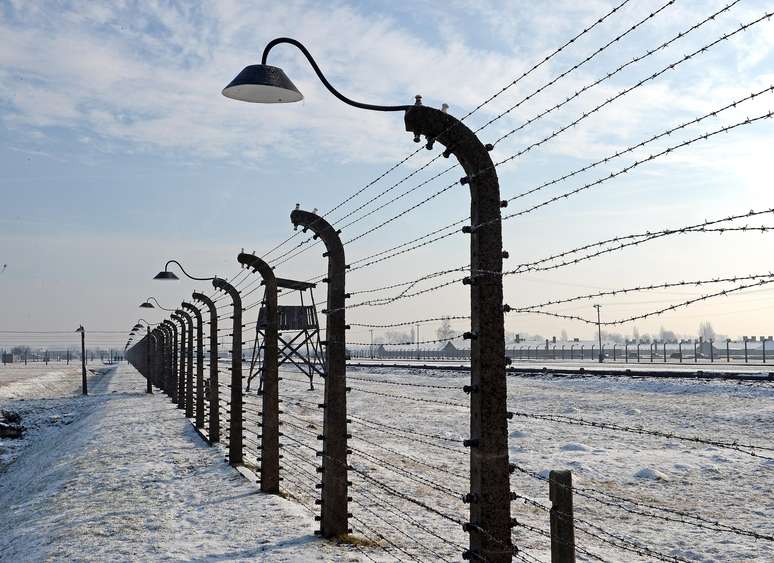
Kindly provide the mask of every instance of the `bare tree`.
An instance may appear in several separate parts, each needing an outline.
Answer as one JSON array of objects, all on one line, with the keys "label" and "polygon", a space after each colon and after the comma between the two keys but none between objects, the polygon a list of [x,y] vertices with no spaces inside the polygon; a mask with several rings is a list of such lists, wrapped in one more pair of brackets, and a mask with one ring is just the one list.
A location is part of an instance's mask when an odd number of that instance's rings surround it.
[{"label": "bare tree", "polygon": [[408,332],[392,331],[387,331],[384,336],[385,342],[393,344],[414,342],[414,335],[413,330],[409,334]]},{"label": "bare tree", "polygon": [[451,328],[450,320],[448,318],[444,318],[439,326],[436,331],[437,338],[440,340],[444,340],[454,338],[459,333]]},{"label": "bare tree", "polygon": [[699,326],[699,336],[703,337],[706,340],[714,340],[716,337],[716,333],[712,326],[711,321],[702,321]]},{"label": "bare tree", "polygon": [[678,339],[677,334],[673,331],[665,329],[662,325],[659,331],[659,340],[663,342],[666,341],[674,341]]}]

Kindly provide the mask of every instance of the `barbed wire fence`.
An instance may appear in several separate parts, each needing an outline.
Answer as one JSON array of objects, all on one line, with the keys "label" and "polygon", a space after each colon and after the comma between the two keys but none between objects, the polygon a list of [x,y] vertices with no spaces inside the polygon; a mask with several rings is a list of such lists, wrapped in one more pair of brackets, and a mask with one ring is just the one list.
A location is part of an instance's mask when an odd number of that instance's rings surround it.
[{"label": "barbed wire fence", "polygon": [[[770,220],[774,209],[755,210],[679,227],[618,235],[505,268],[501,225],[598,187],[677,152],[767,122],[773,112],[759,110],[698,133],[695,128],[774,94],[774,86],[761,87],[531,188],[500,198],[497,171],[581,125],[623,98],[769,20],[772,12],[760,13],[737,25],[723,19],[741,0],[723,6],[640,55],[615,66],[566,97],[503,131],[492,143],[484,144],[476,136],[504,119],[665,13],[678,1],[665,2],[528,93],[509,103],[504,98],[514,87],[599,26],[613,21],[630,0],[621,2],[458,119],[419,103],[405,112],[407,130],[424,143],[325,212],[294,210],[290,219],[298,231],[260,255],[240,253],[238,274],[213,280],[213,291],[192,295],[202,314],[195,324],[178,315],[156,327],[126,352],[133,365],[175,400],[209,442],[222,444],[227,461],[253,475],[267,492],[284,492],[316,517],[323,537],[336,539],[367,559],[428,560],[539,561],[552,546],[571,547],[546,528],[551,516],[575,521],[572,552],[587,560],[608,560],[635,555],[645,560],[686,561],[690,556],[651,533],[673,525],[771,545],[774,534],[660,500],[584,484],[571,490],[580,502],[570,514],[544,503],[549,477],[522,460],[513,438],[518,420],[532,421],[542,429],[567,427],[614,437],[628,446],[638,440],[675,442],[688,449],[710,447],[726,452],[735,465],[774,461],[774,449],[762,441],[679,431],[659,424],[628,425],[593,417],[532,410],[520,402],[506,373],[504,315],[542,315],[590,325],[613,326],[673,313],[701,302],[758,289],[774,281],[772,272],[730,273],[725,277],[646,283],[531,304],[509,304],[502,285],[506,277],[565,268],[664,238],[712,234],[766,235],[774,224],[749,225],[748,220]],[[463,374],[397,376],[393,373],[346,373],[346,352],[373,349],[373,343],[346,333],[423,325],[444,320],[467,322],[471,329],[451,337],[400,340],[382,344],[395,347],[461,344],[470,347],[470,379]],[[273,273],[323,244],[328,270],[296,283],[327,285],[327,297],[311,308],[324,319],[321,367],[326,377],[306,376],[283,349],[279,317],[270,314],[278,299],[292,299],[294,289],[277,289]],[[571,103],[585,100],[585,94],[658,53],[666,52],[708,23],[726,23],[728,30],[627,86],[517,150],[494,160],[490,156],[508,141]],[[471,186],[472,214],[379,250],[345,261],[354,244],[426,207],[459,186]],[[437,268],[407,281],[387,280],[376,288],[357,284],[358,273],[454,237],[470,237],[471,263]],[[714,289],[666,305],[604,322],[553,308],[612,296],[705,286]],[[470,286],[471,310],[386,323],[378,313],[398,303],[455,285]],[[365,195],[437,142],[445,149],[373,195]],[[513,202],[577,179],[581,183],[514,212],[503,211]],[[463,122],[498,99],[508,105],[474,130]],[[447,184],[444,175],[459,172],[458,163],[436,169],[440,160],[454,155],[463,169],[461,178]],[[593,179],[580,179],[631,154],[633,160]],[[636,535],[620,518],[646,522],[648,533]],[[352,234],[350,228],[385,211],[388,216]],[[657,143],[690,131],[691,136],[660,147]],[[246,385],[254,372],[262,379],[258,391]],[[348,311],[364,316],[356,322],[344,322]],[[413,193],[422,199],[395,210]],[[651,155],[634,156],[653,145]]]}]

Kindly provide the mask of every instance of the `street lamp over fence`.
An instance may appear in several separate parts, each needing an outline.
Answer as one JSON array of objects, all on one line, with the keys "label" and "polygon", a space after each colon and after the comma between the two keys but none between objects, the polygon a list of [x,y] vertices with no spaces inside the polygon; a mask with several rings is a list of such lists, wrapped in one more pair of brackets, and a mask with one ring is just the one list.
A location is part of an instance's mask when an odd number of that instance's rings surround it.
[{"label": "street lamp over fence", "polygon": [[[140,308],[145,308],[152,309],[157,307],[162,310],[170,312],[174,312],[176,310],[172,308],[167,308],[161,305],[156,298],[151,296],[147,298],[144,302],[139,305]],[[155,302],[155,307],[154,305],[151,301]]]},{"label": "street lamp over fence", "polygon": [[[188,362],[185,386],[181,386],[185,393],[185,402],[186,416],[191,417],[196,412],[196,427],[201,429],[204,425],[204,401],[203,366],[204,362],[203,347],[203,319],[199,308],[190,303],[182,302],[182,310],[176,310],[188,323]],[[203,277],[193,276],[187,272],[179,261],[173,259],[166,262],[164,269],[155,275],[153,279],[174,281],[180,278],[168,269],[171,264],[175,264],[187,278],[196,281],[212,281],[217,280],[217,276]],[[194,405],[193,372],[193,338],[194,318],[196,322],[196,340],[197,344],[196,353],[197,370],[196,375],[196,401]],[[193,293],[194,300],[200,294]],[[215,339],[215,356],[217,356],[216,343]]]},{"label": "street lamp over fence", "polygon": [[[470,235],[471,273],[462,283],[470,286],[471,306],[471,329],[463,335],[471,341],[471,411],[470,438],[463,443],[470,448],[470,492],[463,497],[470,503],[470,519],[463,528],[470,533],[469,550],[462,554],[465,559],[481,559],[496,563],[511,560],[513,554],[510,512],[510,470],[508,456],[507,390],[505,368],[504,313],[511,309],[502,302],[502,260],[508,255],[502,250],[501,208],[508,204],[501,201],[497,173],[489,153],[493,146],[483,144],[467,126],[446,112],[447,105],[440,109],[423,106],[419,95],[413,105],[386,106],[361,103],[345,97],[329,83],[307,49],[294,38],[277,38],[266,44],[260,64],[247,66],[222,91],[224,96],[238,100],[257,103],[284,103],[301,101],[304,97],[281,69],[266,64],[269,52],[275,45],[291,44],[302,52],[325,87],[342,102],[357,108],[376,111],[403,111],[406,131],[413,133],[415,143],[425,136],[427,149],[432,149],[435,141],[445,146],[443,157],[455,156],[466,173],[459,183],[469,186],[471,202],[471,224],[462,228],[463,232]],[[330,528],[323,522],[323,535],[329,537],[347,532],[346,510],[344,506],[343,517]],[[323,506],[326,512],[333,508]]]}]

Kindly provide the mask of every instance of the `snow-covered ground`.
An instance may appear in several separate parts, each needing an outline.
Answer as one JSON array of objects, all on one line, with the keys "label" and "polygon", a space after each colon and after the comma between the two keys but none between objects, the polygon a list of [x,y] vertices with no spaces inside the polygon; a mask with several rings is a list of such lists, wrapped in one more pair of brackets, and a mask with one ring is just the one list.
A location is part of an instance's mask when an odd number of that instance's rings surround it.
[{"label": "snow-covered ground", "polygon": [[[520,524],[514,528],[513,542],[524,552],[526,560],[549,561],[548,484],[543,480],[551,469],[572,469],[575,486],[583,489],[575,494],[576,542],[592,554],[578,553],[578,560],[594,560],[594,555],[609,561],[647,560],[730,561],[774,561],[774,542],[718,529],[716,522],[774,537],[774,461],[731,450],[679,440],[517,417],[510,422],[510,458],[520,468],[512,476],[512,491],[525,498],[513,502],[512,514]],[[466,521],[466,507],[459,498],[467,489],[467,452],[460,442],[468,436],[468,409],[447,403],[468,404],[461,387],[467,383],[467,373],[403,369],[349,368],[352,465],[353,527],[356,532],[381,541],[395,559],[458,560],[468,538],[456,521]],[[769,383],[705,382],[670,380],[548,376],[544,377],[509,377],[509,410],[526,413],[560,415],[705,438],[774,447],[769,430],[774,422],[774,386]],[[292,487],[308,505],[316,496],[312,488],[315,434],[321,433],[321,415],[315,404],[322,401],[322,391],[309,392],[302,376],[285,373],[281,385],[284,397],[286,458],[295,464]],[[445,515],[435,514],[396,493],[422,501]],[[774,451],[757,451],[772,458]],[[711,529],[681,522],[685,519]],[[392,488],[381,488],[373,479]]]},{"label": "snow-covered ground", "polygon": [[[461,495],[468,491],[468,452],[461,444],[468,436],[468,398],[462,390],[469,377],[465,372],[371,368],[349,369],[350,463],[352,528],[356,537],[371,540],[371,546],[336,545],[314,538],[318,475],[323,381],[311,392],[306,377],[282,368],[283,489],[291,500],[259,493],[256,484],[225,464],[223,448],[207,446],[176,407],[163,394],[145,395],[144,380],[130,367],[123,365],[92,380],[90,397],[78,396],[79,376],[47,374],[0,388],[0,407],[26,411],[26,420],[45,420],[27,435],[15,461],[0,471],[0,559],[11,561],[66,560],[333,560],[422,561],[459,560],[468,540],[459,523],[468,520]],[[774,561],[774,541],[744,535],[749,532],[774,537],[774,460],[774,451],[756,450],[762,457],[704,444],[516,416],[510,423],[510,457],[515,466],[511,489],[521,497],[512,504],[517,560],[549,562],[548,486],[544,479],[550,469],[573,470],[578,560],[635,561]],[[528,414],[557,415],[705,438],[774,447],[769,431],[774,421],[774,384],[583,377],[509,377],[509,410]],[[248,419],[245,432],[256,432],[254,419]],[[246,404],[260,404],[255,395]]]},{"label": "snow-covered ground", "polygon": [[[92,381],[89,397],[74,396],[68,373],[31,375],[12,390],[0,387],[0,407],[22,412],[25,425],[34,418],[60,416],[66,423],[37,426],[23,441],[27,444],[15,460],[0,471],[0,561],[95,561],[208,560],[241,561],[263,559],[275,561],[356,560],[349,546],[341,548],[315,538],[313,518],[296,503],[279,497],[260,494],[256,486],[225,463],[220,449],[208,447],[164,394],[145,395],[144,379],[125,364]],[[37,399],[19,400],[24,389]]]}]

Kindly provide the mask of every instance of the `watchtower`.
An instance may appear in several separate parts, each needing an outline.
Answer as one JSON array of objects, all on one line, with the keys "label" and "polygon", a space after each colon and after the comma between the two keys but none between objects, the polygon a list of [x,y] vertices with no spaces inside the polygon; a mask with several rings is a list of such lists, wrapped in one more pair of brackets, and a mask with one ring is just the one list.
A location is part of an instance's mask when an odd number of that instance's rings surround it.
[{"label": "watchtower", "polygon": [[[276,278],[278,292],[281,289],[298,292],[300,305],[278,305],[278,327],[279,365],[291,363],[308,377],[310,382],[310,390],[314,390],[313,379],[315,373],[324,379],[327,373],[324,359],[317,313],[313,291],[317,284],[295,280]],[[247,385],[249,391],[252,380],[262,372],[262,355],[267,315],[263,305],[259,311],[256,328],[256,339],[254,343]],[[262,389],[262,378],[259,382],[259,394]]]}]

